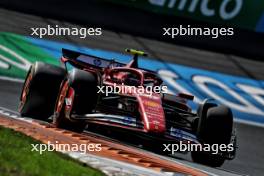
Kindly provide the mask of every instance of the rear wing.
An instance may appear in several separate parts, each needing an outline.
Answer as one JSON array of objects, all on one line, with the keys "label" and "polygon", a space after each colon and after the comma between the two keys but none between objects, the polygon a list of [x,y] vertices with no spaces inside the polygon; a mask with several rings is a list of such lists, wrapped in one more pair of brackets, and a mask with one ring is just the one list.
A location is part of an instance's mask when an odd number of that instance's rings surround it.
[{"label": "rear wing", "polygon": [[117,63],[114,59],[110,60],[106,59],[91,55],[86,54],[79,52],[66,49],[62,48],[62,61],[64,62],[68,61],[75,65],[79,63],[79,64],[91,67],[94,67],[99,69],[109,67],[124,67],[126,64],[118,62]]}]

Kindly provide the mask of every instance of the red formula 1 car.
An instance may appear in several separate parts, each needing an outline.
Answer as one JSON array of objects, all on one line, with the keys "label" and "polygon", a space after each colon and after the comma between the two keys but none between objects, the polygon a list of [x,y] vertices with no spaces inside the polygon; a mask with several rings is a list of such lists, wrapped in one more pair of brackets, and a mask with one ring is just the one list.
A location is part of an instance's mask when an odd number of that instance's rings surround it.
[{"label": "red formula 1 car", "polygon": [[196,162],[212,166],[221,166],[226,159],[233,159],[235,155],[235,144],[236,138],[233,132],[233,117],[230,109],[222,105],[218,105],[207,100],[199,106],[197,113],[192,112],[191,108],[187,105],[187,100],[191,101],[194,97],[186,94],[171,95],[164,92],[162,79],[154,72],[144,69],[138,68],[138,56],[142,56],[146,55],[144,52],[131,49],[125,50],[134,55],[132,61],[127,64],[120,63],[113,60],[109,60],[73,51],[62,49],[62,55],[61,60],[64,67],[60,67],[39,62],[34,64],[29,71],[21,94],[19,110],[22,116],[45,120],[52,116],[53,122],[57,127],[80,132],[86,128],[97,131],[111,132],[117,135],[130,140],[137,141],[160,153],[167,154],[174,150],[175,145],[170,145],[179,143],[190,144],[198,144],[203,147],[206,143],[210,146],[224,144],[234,146],[232,150],[218,151],[216,154],[211,151],[192,151],[192,158]]}]

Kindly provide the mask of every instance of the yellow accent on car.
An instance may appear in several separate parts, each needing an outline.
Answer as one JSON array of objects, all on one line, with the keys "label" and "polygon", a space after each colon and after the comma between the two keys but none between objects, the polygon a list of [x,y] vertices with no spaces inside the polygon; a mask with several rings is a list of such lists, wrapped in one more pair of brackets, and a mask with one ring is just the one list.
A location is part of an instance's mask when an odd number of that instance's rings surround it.
[{"label": "yellow accent on car", "polygon": [[147,56],[147,54],[143,51],[141,51],[133,49],[125,49],[125,51],[134,55]]},{"label": "yellow accent on car", "polygon": [[150,107],[157,108],[159,105],[157,102],[151,101],[146,101],[144,104]]}]

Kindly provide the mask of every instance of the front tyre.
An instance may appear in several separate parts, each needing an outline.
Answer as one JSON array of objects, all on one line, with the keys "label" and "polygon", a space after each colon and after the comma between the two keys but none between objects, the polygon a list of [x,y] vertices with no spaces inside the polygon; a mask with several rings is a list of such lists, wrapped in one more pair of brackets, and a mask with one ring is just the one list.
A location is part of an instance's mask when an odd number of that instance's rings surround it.
[{"label": "front tyre", "polygon": [[[221,105],[222,106],[217,106],[213,104],[207,103],[200,108],[198,108],[202,111],[198,112],[198,113],[200,117],[197,131],[197,135],[201,141],[203,141],[204,144],[208,144],[212,146],[214,144],[222,145],[221,144],[229,145],[232,134],[233,126],[233,116],[231,111],[228,107]],[[214,167],[219,167],[224,163],[225,159],[226,158],[220,155],[214,154],[211,152],[202,152],[194,151],[191,153],[193,161],[202,164]]]},{"label": "front tyre", "polygon": [[[94,109],[96,105],[97,101],[97,79],[94,74],[89,72],[77,69],[73,69],[71,73],[69,73],[62,86],[58,97],[53,118],[53,121],[56,127],[65,129],[77,132],[82,132],[86,126],[86,123],[80,119],[77,120],[71,119],[71,114],[75,114],[82,115],[91,113]],[[67,103],[68,100],[68,105]]]}]

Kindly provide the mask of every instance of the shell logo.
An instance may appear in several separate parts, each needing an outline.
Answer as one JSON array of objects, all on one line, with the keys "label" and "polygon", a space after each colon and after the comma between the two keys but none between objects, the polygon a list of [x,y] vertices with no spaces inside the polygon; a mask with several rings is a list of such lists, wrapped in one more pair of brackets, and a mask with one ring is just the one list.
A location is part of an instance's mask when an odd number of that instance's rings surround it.
[{"label": "shell logo", "polygon": [[159,103],[152,101],[148,101],[144,102],[145,105],[151,107],[155,108],[160,106]]}]

